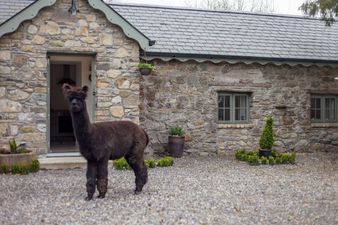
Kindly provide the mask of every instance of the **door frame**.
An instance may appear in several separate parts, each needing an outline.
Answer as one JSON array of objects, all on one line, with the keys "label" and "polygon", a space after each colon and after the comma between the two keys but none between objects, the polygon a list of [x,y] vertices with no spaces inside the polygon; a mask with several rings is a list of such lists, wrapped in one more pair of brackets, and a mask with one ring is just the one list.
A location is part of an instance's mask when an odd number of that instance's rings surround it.
[{"label": "door frame", "polygon": [[51,98],[50,87],[51,77],[50,70],[51,62],[50,57],[53,56],[68,56],[79,57],[83,56],[90,57],[92,58],[91,63],[91,87],[93,99],[92,105],[91,110],[92,108],[92,119],[91,117],[92,122],[95,122],[96,118],[96,105],[97,107],[96,98],[96,63],[97,53],[91,52],[81,52],[77,53],[71,52],[47,52],[46,56],[47,62],[47,78],[46,76],[47,82],[47,122],[46,120],[47,126],[46,142],[47,144],[47,157],[56,157],[75,156],[79,156],[80,154],[79,152],[57,153],[53,153],[51,150],[50,142],[51,128],[50,108]]}]

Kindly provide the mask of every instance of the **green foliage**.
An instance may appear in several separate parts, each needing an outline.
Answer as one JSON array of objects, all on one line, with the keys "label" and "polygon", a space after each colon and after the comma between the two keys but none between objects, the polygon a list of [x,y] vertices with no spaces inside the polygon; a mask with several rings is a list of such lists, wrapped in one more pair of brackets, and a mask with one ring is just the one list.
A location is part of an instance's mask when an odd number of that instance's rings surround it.
[{"label": "green foliage", "polygon": [[265,164],[264,165],[268,164],[268,159],[266,157],[262,156],[261,159],[261,164]]},{"label": "green foliage", "polygon": [[118,159],[113,161],[113,166],[116,168],[114,169],[121,170],[130,170],[131,168],[125,158],[121,157],[123,158]]},{"label": "green foliage", "polygon": [[10,172],[10,168],[6,165],[1,165],[0,168],[0,173],[9,173]]},{"label": "green foliage", "polygon": [[183,137],[185,134],[184,130],[180,127],[171,127],[169,131],[169,135],[174,136],[178,136]]},{"label": "green foliage", "polygon": [[[146,160],[144,161],[146,166],[149,168],[162,167],[166,167],[171,166],[174,164],[174,160],[173,157],[167,156],[157,161],[153,159]],[[131,168],[125,158],[121,158],[113,161],[113,165],[116,170],[130,170]]]},{"label": "green foliage", "polygon": [[148,168],[155,168],[157,164],[156,160],[152,159],[148,159],[150,160],[145,160],[145,163]]},{"label": "green foliage", "polygon": [[5,173],[20,174],[25,175],[31,172],[36,172],[39,170],[40,166],[39,161],[34,159],[30,165],[15,165],[11,166],[3,165],[0,166],[0,173]]},{"label": "green foliage", "polygon": [[145,63],[139,63],[138,66],[139,69],[145,69],[145,68],[153,70],[155,69],[155,66],[153,64]]},{"label": "green foliage", "polygon": [[307,0],[300,6],[299,10],[300,8],[306,15],[313,16],[320,15],[322,18],[327,23],[325,24],[329,26],[332,25],[335,21],[335,17],[337,17],[338,15],[338,0]]},{"label": "green foliage", "polygon": [[30,166],[30,172],[35,172],[39,171],[40,167],[40,164],[38,160],[33,160]]},{"label": "green foliage", "polygon": [[167,156],[163,158],[158,161],[157,164],[158,167],[165,167],[172,166],[174,164],[174,160],[173,157],[169,156]]},{"label": "green foliage", "polygon": [[280,157],[278,155],[277,158],[275,160],[275,164],[282,164],[282,161]]},{"label": "green foliage", "polygon": [[241,161],[245,161],[249,163],[251,165],[268,164],[272,165],[279,164],[295,164],[296,156],[296,152],[294,151],[291,153],[278,153],[275,149],[273,153],[274,154],[271,154],[269,158],[262,156],[260,160],[258,155],[259,155],[258,151],[247,151],[244,149],[240,149],[235,152],[235,156],[237,160]]},{"label": "green foliage", "polygon": [[259,165],[260,164],[259,159],[260,158],[256,155],[252,155],[247,157],[249,158],[247,160],[250,165]]},{"label": "green foliage", "polygon": [[10,153],[12,154],[16,154],[29,153],[30,151],[23,147],[21,147],[17,146],[16,140],[14,138],[9,140]]},{"label": "green foliage", "polygon": [[243,155],[246,155],[246,153],[245,149],[240,149],[235,152],[235,156],[237,160],[241,160],[242,162]]},{"label": "green foliage", "polygon": [[271,116],[268,116],[266,119],[266,124],[263,130],[263,132],[260,138],[259,143],[261,149],[272,149],[272,147],[274,143],[273,123],[273,120]]},{"label": "green foliage", "polygon": [[275,159],[277,156],[277,152],[274,148],[273,150],[272,148],[270,156],[274,157]]}]

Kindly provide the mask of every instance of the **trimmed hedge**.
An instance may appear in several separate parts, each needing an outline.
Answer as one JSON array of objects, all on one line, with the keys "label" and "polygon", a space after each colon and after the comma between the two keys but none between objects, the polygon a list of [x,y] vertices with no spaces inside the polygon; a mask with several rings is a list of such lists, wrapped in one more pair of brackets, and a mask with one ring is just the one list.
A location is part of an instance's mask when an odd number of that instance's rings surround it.
[{"label": "trimmed hedge", "polygon": [[[167,156],[163,158],[157,161],[157,160],[152,159],[146,160],[144,161],[146,166],[149,168],[162,167],[166,167],[171,166],[174,164],[174,160],[173,157],[169,156]],[[124,157],[121,158],[113,161],[113,165],[116,170],[131,170],[131,168]]]},{"label": "trimmed hedge", "polygon": [[240,149],[236,151],[235,156],[237,160],[244,161],[248,162],[251,165],[255,165],[264,164],[262,165],[268,164],[272,165],[279,164],[295,164],[296,162],[296,152],[294,151],[290,153],[279,153],[275,150],[272,150],[270,157],[268,159],[264,156],[259,159],[259,155],[258,151],[247,151],[244,149]]}]

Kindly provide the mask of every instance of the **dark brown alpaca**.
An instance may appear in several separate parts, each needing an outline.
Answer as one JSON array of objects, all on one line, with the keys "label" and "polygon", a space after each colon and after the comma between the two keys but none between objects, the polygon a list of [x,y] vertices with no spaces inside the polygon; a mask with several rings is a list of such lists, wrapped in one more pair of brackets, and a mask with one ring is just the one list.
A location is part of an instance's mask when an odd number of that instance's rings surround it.
[{"label": "dark brown alpaca", "polygon": [[136,184],[135,194],[140,193],[148,178],[147,169],[144,163],[143,154],[149,140],[145,131],[137,125],[129,121],[123,121],[101,122],[91,124],[87,112],[85,99],[87,96],[88,86],[80,88],[73,87],[65,83],[62,87],[64,95],[68,102],[71,114],[75,135],[80,147],[80,152],[87,161],[87,174],[86,172],[87,181],[86,185],[87,189],[87,194],[86,200],[91,200],[95,191],[96,185],[99,193],[98,198],[104,198],[107,191],[108,178],[108,160],[118,159],[124,156],[128,163],[134,171],[136,178],[135,182]]}]

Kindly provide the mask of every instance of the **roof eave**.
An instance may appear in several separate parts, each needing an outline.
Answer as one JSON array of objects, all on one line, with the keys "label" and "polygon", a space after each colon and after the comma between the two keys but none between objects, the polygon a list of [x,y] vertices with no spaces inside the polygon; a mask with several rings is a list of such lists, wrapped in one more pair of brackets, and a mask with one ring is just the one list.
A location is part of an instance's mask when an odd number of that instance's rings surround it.
[{"label": "roof eave", "polygon": [[1,24],[0,25],[0,37],[8,33],[11,33],[17,30],[20,24],[24,21],[34,18],[38,13],[41,9],[52,5],[55,4],[56,0],[39,0],[41,1],[36,1],[31,4],[25,8],[15,15],[14,15],[10,18]]},{"label": "roof eave", "polygon": [[[94,8],[102,12],[111,23],[121,27],[125,35],[134,40],[140,45],[141,49],[148,51],[149,47],[155,44],[155,40],[151,40],[133,26],[125,19],[112,8],[105,3],[101,0],[88,0],[89,5]],[[55,4],[56,0],[39,0],[34,2],[1,24],[0,25],[0,39],[4,35],[16,31],[22,22],[29,20],[33,18],[38,14],[40,10],[46,7],[51,6]]]},{"label": "roof eave", "polygon": [[214,63],[227,62],[232,64],[241,62],[247,64],[258,63],[262,65],[265,65],[269,63],[272,63],[276,65],[282,65],[284,64],[292,66],[298,65],[309,66],[317,65],[318,66],[323,66],[338,67],[338,60],[309,59],[285,58],[262,57],[246,56],[217,55],[199,54],[192,54],[172,53],[168,53],[150,52],[150,51],[145,54],[141,51],[141,57],[149,60],[158,58],[165,61],[169,61],[175,59],[183,62],[193,60],[198,62],[202,62],[209,61]]}]

